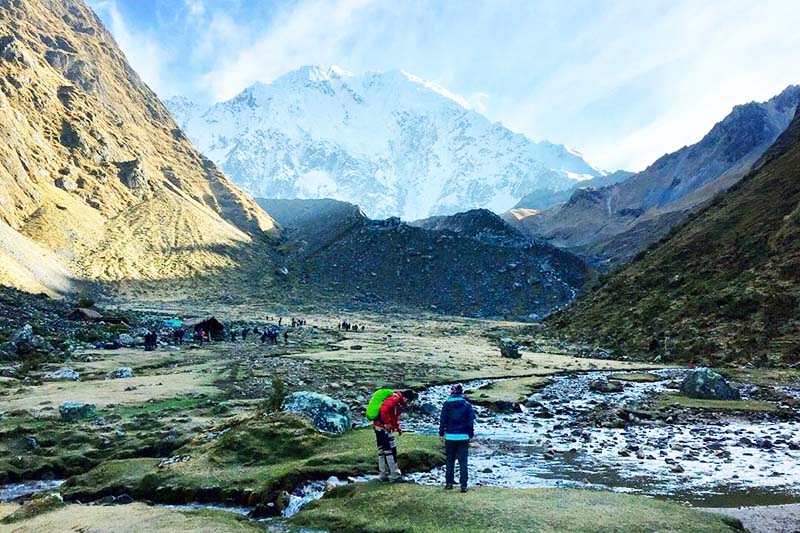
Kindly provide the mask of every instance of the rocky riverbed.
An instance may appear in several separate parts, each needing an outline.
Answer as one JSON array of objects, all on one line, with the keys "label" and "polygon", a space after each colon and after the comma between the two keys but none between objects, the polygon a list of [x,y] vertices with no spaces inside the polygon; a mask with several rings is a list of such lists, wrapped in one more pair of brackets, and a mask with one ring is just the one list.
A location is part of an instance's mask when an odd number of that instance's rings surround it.
[{"label": "rocky riverbed", "polygon": [[[800,424],[797,410],[787,406],[780,414],[745,411],[699,412],[670,406],[668,401],[662,410],[653,410],[653,399],[672,391],[674,381],[683,378],[684,370],[661,370],[652,372],[659,380],[651,382],[627,382],[619,393],[599,393],[590,389],[592,381],[610,376],[606,371],[557,376],[553,383],[530,397],[520,412],[501,414],[479,407],[476,434],[470,460],[470,478],[476,484],[518,487],[584,486],[661,496],[706,506],[728,506],[785,503],[800,500],[800,469],[796,468],[800,455]],[[435,416],[418,416],[410,423],[417,432],[430,433],[437,431]],[[423,394],[422,401],[438,405],[447,397],[449,387],[432,387]],[[438,469],[432,472],[415,474],[412,478],[421,483],[441,483],[444,474]],[[742,387],[743,401],[756,392],[753,388]],[[466,384],[467,388],[483,386],[486,380]],[[609,411],[615,420],[609,424]]]}]

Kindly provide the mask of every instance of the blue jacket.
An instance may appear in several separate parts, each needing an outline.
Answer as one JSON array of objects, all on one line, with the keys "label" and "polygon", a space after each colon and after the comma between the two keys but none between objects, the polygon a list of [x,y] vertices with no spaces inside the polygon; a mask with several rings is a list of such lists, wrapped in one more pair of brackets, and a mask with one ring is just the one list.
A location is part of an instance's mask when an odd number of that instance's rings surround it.
[{"label": "blue jacket", "polygon": [[440,419],[439,435],[444,437],[448,440],[463,440],[474,438],[474,422],[475,416],[473,406],[460,395],[453,394],[447,399],[442,408]]}]

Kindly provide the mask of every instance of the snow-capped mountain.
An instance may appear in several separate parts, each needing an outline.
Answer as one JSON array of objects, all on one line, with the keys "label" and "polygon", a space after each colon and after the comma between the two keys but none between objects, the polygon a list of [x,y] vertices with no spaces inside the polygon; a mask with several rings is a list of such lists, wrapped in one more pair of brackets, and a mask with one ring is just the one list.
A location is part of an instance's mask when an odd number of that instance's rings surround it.
[{"label": "snow-capped mountain", "polygon": [[169,109],[197,147],[220,166],[234,182],[256,197],[275,198],[332,198],[357,203],[374,219],[396,215],[411,220],[481,207],[501,212],[511,208],[524,196],[535,189],[564,190],[581,180],[606,174],[568,148],[545,141],[536,143],[473,111],[465,101],[445,89],[400,71],[372,72],[356,76],[334,66],[328,69],[306,66],[282,76],[270,84],[256,83],[232,99],[204,109],[181,97],[166,101]]}]

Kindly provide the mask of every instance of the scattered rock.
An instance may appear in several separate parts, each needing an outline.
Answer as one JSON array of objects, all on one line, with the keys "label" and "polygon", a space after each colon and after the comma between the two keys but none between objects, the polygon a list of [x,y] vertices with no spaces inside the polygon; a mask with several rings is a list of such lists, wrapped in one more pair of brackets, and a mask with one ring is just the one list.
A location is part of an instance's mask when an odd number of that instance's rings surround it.
[{"label": "scattered rock", "polygon": [[285,411],[303,415],[310,419],[317,429],[327,433],[340,434],[351,428],[351,412],[348,406],[342,402],[328,396],[308,391],[294,392],[286,398],[282,406]]},{"label": "scattered rock", "polygon": [[592,380],[589,384],[589,389],[595,392],[604,393],[617,393],[623,391],[623,386],[621,382],[612,380],[609,380],[605,378],[597,378],[599,379]]},{"label": "scattered rock", "polygon": [[191,455],[178,455],[165,459],[161,460],[157,465],[158,468],[164,468],[171,465],[178,463],[185,462],[191,459]]},{"label": "scattered rock", "polygon": [[94,416],[96,411],[94,405],[80,402],[70,401],[65,401],[59,407],[59,412],[62,420],[67,421],[75,421],[84,418],[88,418]]},{"label": "scattered rock", "polygon": [[266,504],[257,504],[253,509],[248,515],[248,518],[254,519],[274,517],[280,514],[273,502],[270,502]]},{"label": "scattered rock", "polygon": [[352,350],[362,350],[363,348],[363,346],[362,345],[354,344],[355,345],[351,345],[349,349]]},{"label": "scattered rock", "polygon": [[25,324],[23,327],[13,332],[9,339],[15,350],[18,355],[26,355],[35,351],[48,351],[50,347],[46,340],[33,332],[33,327],[29,324]]},{"label": "scattered rock", "polygon": [[724,378],[720,375],[707,368],[701,368],[688,373],[681,384],[680,392],[686,396],[697,399],[736,400],[740,399],[740,395],[739,391],[729,385]]},{"label": "scattered rock", "polygon": [[79,373],[72,369],[68,368],[64,368],[57,371],[44,374],[42,377],[42,381],[80,381],[80,377]]},{"label": "scattered rock", "polygon": [[673,465],[671,469],[671,472],[676,473],[683,473],[685,470],[681,465],[676,463],[676,464]]},{"label": "scattered rock", "polygon": [[106,375],[106,379],[118,379],[133,378],[133,372],[130,367],[121,367],[111,372]]},{"label": "scattered rock", "polygon": [[512,339],[508,337],[505,337],[500,340],[500,348],[502,357],[514,359],[518,359],[521,358],[520,345]]}]

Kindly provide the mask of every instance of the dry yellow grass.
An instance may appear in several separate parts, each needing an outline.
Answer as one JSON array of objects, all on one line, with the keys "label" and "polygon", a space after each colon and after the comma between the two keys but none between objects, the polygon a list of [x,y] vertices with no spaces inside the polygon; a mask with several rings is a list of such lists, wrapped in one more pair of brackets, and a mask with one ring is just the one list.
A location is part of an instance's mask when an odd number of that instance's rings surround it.
[{"label": "dry yellow grass", "polygon": [[[40,385],[22,388],[2,397],[0,401],[0,411],[26,410],[35,416],[57,416],[58,405],[65,401],[77,401],[91,403],[100,408],[113,404],[121,405],[142,403],[152,399],[166,399],[192,393],[196,394],[203,393],[211,395],[220,392],[211,383],[220,375],[216,372],[220,367],[220,362],[210,362],[206,364],[200,363],[189,368],[163,369],[159,374],[123,379],[108,380],[104,379],[76,382],[46,382]],[[109,369],[118,366],[102,364],[102,368]],[[135,390],[128,391],[124,388],[135,386]]]}]

